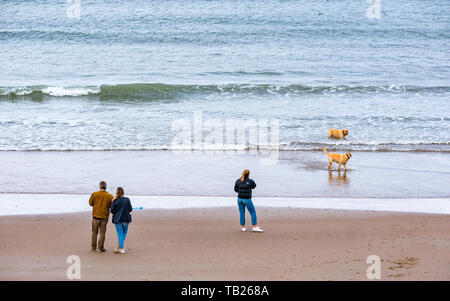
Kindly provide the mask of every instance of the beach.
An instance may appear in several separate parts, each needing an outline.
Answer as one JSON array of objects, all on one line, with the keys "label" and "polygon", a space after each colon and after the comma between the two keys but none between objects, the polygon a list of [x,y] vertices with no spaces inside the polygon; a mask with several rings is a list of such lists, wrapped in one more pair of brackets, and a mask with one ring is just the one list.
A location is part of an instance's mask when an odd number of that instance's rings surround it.
[{"label": "beach", "polygon": [[116,235],[112,223],[108,224],[106,244],[107,253],[90,252],[90,234],[91,218],[89,212],[64,214],[13,216],[1,216],[0,223],[2,228],[0,250],[0,280],[67,280],[66,271],[69,266],[65,259],[70,255],[78,255],[81,260],[81,280],[367,280],[366,271],[370,265],[366,262],[368,255],[378,255],[381,260],[381,280],[450,280],[450,236],[447,230],[450,225],[449,215],[332,210],[321,210],[285,208],[257,208],[259,222],[266,229],[264,233],[241,233],[239,229],[237,208],[188,209],[176,210],[146,210],[134,213],[126,242],[127,254],[114,254],[112,250],[116,242]]},{"label": "beach", "polygon": [[[381,6],[380,1],[253,0],[119,1],[5,1],[0,1],[0,39],[2,43],[0,77],[0,280],[66,280],[67,256],[76,254],[81,260],[81,280],[367,280],[368,256],[381,259],[381,280],[450,280],[449,224],[450,208],[450,73],[448,0],[425,1],[401,0]],[[100,181],[107,182],[107,191],[113,194],[122,186],[135,209],[124,255],[113,254],[117,233],[109,222],[105,253],[90,253],[91,209],[87,199],[99,188]],[[234,184],[246,168],[256,184],[252,197],[264,233],[241,233]],[[329,170],[327,152],[340,154],[348,169],[337,170],[337,162]],[[339,140],[328,136],[330,128],[349,134]]]},{"label": "beach", "polygon": [[[450,205],[448,187],[448,153],[418,152],[354,152],[347,171],[328,170],[325,155],[320,151],[281,152],[278,163],[269,167],[260,163],[261,155],[200,152],[189,152],[182,155],[169,151],[19,152],[0,152],[0,161],[3,166],[1,181],[5,191],[0,194],[0,280],[66,280],[67,256],[78,255],[81,261],[81,280],[367,280],[367,256],[376,255],[381,259],[381,280],[450,280],[449,226]],[[106,253],[90,252],[91,216],[88,200],[91,192],[96,191],[99,179],[109,182],[108,191],[113,192],[116,186],[123,185],[134,207],[142,206],[145,210],[135,210],[126,243],[127,253],[118,255],[112,252],[117,240],[114,225],[108,224]],[[242,166],[249,166],[257,185],[252,196],[264,233],[241,233],[235,192],[231,189]],[[119,166],[122,173],[114,172]],[[250,220],[247,212],[247,225]]]}]

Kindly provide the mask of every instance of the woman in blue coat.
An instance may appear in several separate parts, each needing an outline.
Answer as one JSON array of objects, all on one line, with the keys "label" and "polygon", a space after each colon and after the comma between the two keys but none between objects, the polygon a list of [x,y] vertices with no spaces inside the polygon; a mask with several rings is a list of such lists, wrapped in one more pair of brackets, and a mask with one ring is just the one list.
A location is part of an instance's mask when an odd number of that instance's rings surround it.
[{"label": "woman in blue coat", "polygon": [[245,224],[245,208],[247,208],[251,216],[251,220],[253,227],[251,232],[263,232],[263,229],[257,224],[257,220],[256,211],[252,201],[252,190],[256,187],[256,183],[251,179],[249,178],[250,172],[247,168],[242,173],[241,178],[237,179],[235,183],[234,189],[238,194],[238,204],[240,215],[241,232],[247,231]]},{"label": "woman in blue coat", "polygon": [[114,253],[125,253],[124,242],[127,235],[129,222],[130,224],[132,220],[130,212],[132,211],[132,206],[129,198],[124,197],[124,191],[122,187],[118,187],[116,191],[116,195],[111,205],[111,213],[113,214],[112,223],[115,224],[116,229],[118,238],[118,248],[114,249]]}]

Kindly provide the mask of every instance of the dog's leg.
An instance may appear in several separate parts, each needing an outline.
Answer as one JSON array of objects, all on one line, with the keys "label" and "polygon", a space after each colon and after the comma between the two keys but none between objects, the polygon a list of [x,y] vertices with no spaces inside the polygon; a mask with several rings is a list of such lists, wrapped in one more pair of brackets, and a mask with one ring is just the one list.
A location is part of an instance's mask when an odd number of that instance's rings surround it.
[{"label": "dog's leg", "polygon": [[328,159],[329,162],[328,169],[331,169],[333,162],[332,160]]},{"label": "dog's leg", "polygon": [[345,172],[347,170],[346,163],[342,165],[344,165]]},{"label": "dog's leg", "polygon": [[340,162],[338,167],[338,171],[340,171],[341,165],[343,163]]}]

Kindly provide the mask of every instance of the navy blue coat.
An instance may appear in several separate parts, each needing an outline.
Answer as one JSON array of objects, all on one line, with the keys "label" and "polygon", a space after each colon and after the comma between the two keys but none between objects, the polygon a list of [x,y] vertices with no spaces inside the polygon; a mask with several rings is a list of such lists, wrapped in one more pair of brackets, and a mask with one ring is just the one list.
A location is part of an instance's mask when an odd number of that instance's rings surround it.
[{"label": "navy blue coat", "polygon": [[113,201],[111,205],[111,213],[113,214],[112,223],[116,224],[121,223],[130,223],[132,220],[130,212],[132,211],[132,206],[129,198],[123,197],[122,197]]},{"label": "navy blue coat", "polygon": [[252,179],[248,178],[244,179],[244,182],[241,181],[241,178],[240,178],[236,180],[235,184],[234,189],[238,194],[238,198],[245,199],[251,199],[252,197],[252,191],[256,186],[256,184]]}]

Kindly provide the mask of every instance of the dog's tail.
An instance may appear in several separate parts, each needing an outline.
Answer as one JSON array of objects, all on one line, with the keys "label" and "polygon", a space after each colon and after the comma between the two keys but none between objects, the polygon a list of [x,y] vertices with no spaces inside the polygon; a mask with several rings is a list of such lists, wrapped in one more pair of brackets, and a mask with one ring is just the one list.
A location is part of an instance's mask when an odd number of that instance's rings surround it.
[{"label": "dog's tail", "polygon": [[328,155],[328,152],[327,152],[325,147],[323,147],[323,151]]}]

